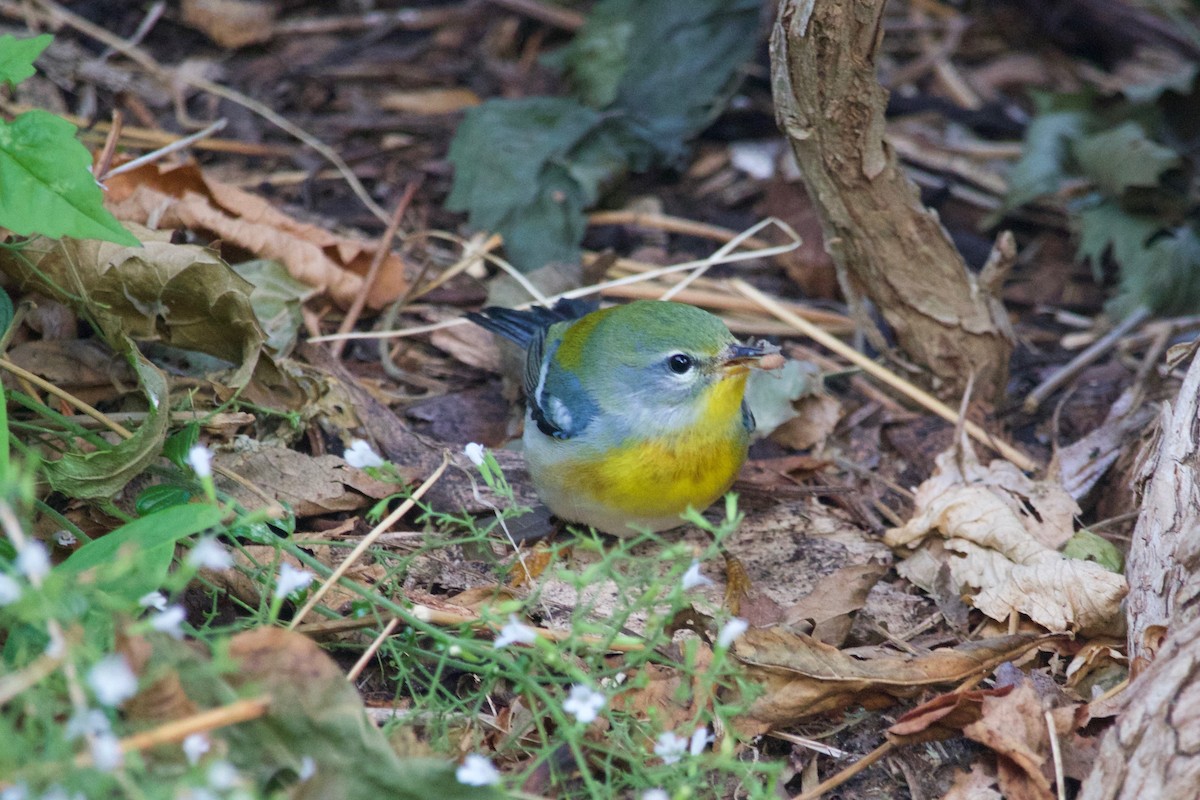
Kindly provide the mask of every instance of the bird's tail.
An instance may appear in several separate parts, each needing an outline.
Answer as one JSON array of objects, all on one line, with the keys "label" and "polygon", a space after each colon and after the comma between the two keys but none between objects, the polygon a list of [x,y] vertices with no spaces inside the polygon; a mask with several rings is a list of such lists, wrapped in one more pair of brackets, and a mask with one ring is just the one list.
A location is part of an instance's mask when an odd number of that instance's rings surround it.
[{"label": "bird's tail", "polygon": [[557,301],[552,308],[540,307],[533,307],[527,310],[518,310],[495,306],[484,307],[480,312],[473,312],[466,314],[467,319],[494,333],[504,337],[523,347],[527,347],[535,335],[558,322],[577,319],[597,309],[598,305],[595,301],[563,298]]}]

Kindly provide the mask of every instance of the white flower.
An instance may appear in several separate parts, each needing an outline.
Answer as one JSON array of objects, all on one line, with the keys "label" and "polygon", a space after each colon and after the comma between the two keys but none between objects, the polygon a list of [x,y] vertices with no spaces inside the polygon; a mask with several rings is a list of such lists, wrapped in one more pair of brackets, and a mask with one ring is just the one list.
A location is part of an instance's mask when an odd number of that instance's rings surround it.
[{"label": "white flower", "polygon": [[152,591],[142,596],[138,601],[138,605],[144,608],[152,608],[156,610],[161,611],[165,609],[167,605],[167,598],[159,591]]},{"label": "white flower", "polygon": [[75,535],[66,529],[57,531],[53,534],[53,538],[56,544],[61,547],[69,547],[74,545],[78,541]]},{"label": "white flower", "polygon": [[353,439],[343,455],[344,460],[351,466],[361,469],[368,467],[381,467],[385,462],[373,449],[368,442],[360,439]]},{"label": "white flower", "polygon": [[0,573],[0,606],[5,606],[13,603],[20,599],[22,592],[21,584],[17,580],[6,574]]},{"label": "white flower", "polygon": [[187,760],[190,765],[194,765],[198,763],[202,756],[208,752],[211,748],[211,743],[208,737],[205,733],[195,733],[186,737],[181,744],[182,749]]},{"label": "white flower", "polygon": [[123,764],[123,754],[118,738],[111,734],[96,735],[91,741],[91,752],[93,763],[97,769],[107,772],[112,772]]},{"label": "white flower", "polygon": [[605,695],[592,689],[584,684],[574,684],[571,689],[568,698],[563,704],[563,710],[574,715],[577,720],[586,724],[591,722],[596,718],[599,711],[606,703]]},{"label": "white flower", "polygon": [[304,589],[314,580],[314,576],[311,572],[295,568],[290,563],[282,563],[277,580],[275,594],[276,598],[285,598],[300,590]]},{"label": "white flower", "polygon": [[727,648],[743,634],[748,630],[749,624],[741,618],[733,617],[723,626],[719,632],[717,640],[717,646],[721,648]]},{"label": "white flower", "polygon": [[481,443],[471,442],[464,446],[463,452],[468,459],[477,467],[483,465],[486,455],[486,449]]},{"label": "white flower", "polygon": [[66,739],[70,741],[87,736],[93,736],[111,732],[111,727],[108,717],[101,711],[97,709],[86,709],[76,713],[68,720],[64,734]]},{"label": "white flower", "polygon": [[0,791],[0,800],[28,800],[29,796],[28,787],[23,783],[18,783]]},{"label": "white flower", "polygon": [[714,582],[700,572],[700,561],[694,559],[682,578],[682,588],[686,591],[703,586],[711,586]]},{"label": "white flower", "polygon": [[641,800],[670,800],[670,796],[664,789],[658,788],[654,788],[648,790],[641,795]]},{"label": "white flower", "polygon": [[457,768],[455,774],[459,783],[471,786],[485,786],[497,784],[502,776],[499,771],[486,757],[476,754],[468,754]]},{"label": "white flower", "polygon": [[199,444],[195,444],[189,451],[186,458],[188,464],[199,478],[204,479],[212,476],[212,453],[206,446]]},{"label": "white flower", "polygon": [[226,760],[219,760],[214,762],[209,766],[206,777],[209,788],[219,791],[229,790],[237,786],[240,781],[240,777],[236,768]]},{"label": "white flower", "polygon": [[701,755],[706,747],[714,738],[709,735],[706,727],[700,725],[693,733],[690,739],[689,748],[689,754],[694,757]]},{"label": "white flower", "polygon": [[678,762],[689,747],[689,741],[671,731],[660,733],[654,747],[654,753],[660,757],[666,765]]},{"label": "white flower", "polygon": [[136,693],[138,686],[137,678],[122,655],[113,654],[104,657],[93,665],[87,675],[87,681],[98,701],[107,706],[116,706]]},{"label": "white flower", "polygon": [[297,775],[300,782],[305,782],[314,776],[317,770],[315,759],[306,754],[302,759]]},{"label": "white flower", "polygon": [[228,551],[213,538],[209,537],[198,541],[187,557],[188,563],[198,568],[204,568],[219,572],[230,568],[233,564],[233,560]]},{"label": "white flower", "polygon": [[166,633],[176,639],[182,639],[184,635],[181,625],[186,618],[186,611],[181,605],[170,605],[150,618],[150,625],[154,630]]},{"label": "white flower", "polygon": [[37,582],[48,574],[50,570],[50,562],[48,550],[43,543],[37,540],[28,540],[17,555],[15,564],[18,570],[33,582]]},{"label": "white flower", "polygon": [[515,643],[526,644],[533,644],[537,639],[537,633],[531,628],[521,623],[514,614],[510,614],[508,621],[501,629],[494,641],[494,648],[499,649]]}]

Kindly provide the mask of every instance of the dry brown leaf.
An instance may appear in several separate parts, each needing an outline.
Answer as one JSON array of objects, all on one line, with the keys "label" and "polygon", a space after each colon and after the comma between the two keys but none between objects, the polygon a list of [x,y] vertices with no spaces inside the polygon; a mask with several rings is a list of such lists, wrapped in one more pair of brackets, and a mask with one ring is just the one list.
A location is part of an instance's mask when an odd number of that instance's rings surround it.
[{"label": "dry brown leaf", "polygon": [[[106,204],[118,218],[158,228],[179,227],[203,230],[263,258],[279,260],[297,280],[328,294],[336,302],[346,308],[361,291],[364,277],[375,255],[376,243],[339,236],[318,226],[302,223],[279,211],[262,198],[204,175],[195,164],[168,168],[150,165],[108,179]],[[366,299],[369,307],[380,308],[396,299],[407,287],[403,260],[393,253],[384,257],[376,281]]]},{"label": "dry brown leaf", "polygon": [[1045,638],[1024,634],[964,643],[954,648],[941,648],[921,655],[893,654],[859,658],[801,634],[795,634],[781,628],[751,629],[734,643],[732,653],[747,666],[747,673],[763,687],[766,692],[754,701],[746,716],[778,727],[805,717],[858,704],[871,708],[889,704],[897,698],[910,697],[924,687],[945,683],[956,683],[975,675],[986,674],[1002,662],[1016,658]]},{"label": "dry brown leaf", "polygon": [[785,422],[773,431],[769,437],[772,441],[795,450],[819,449],[833,432],[842,416],[841,404],[836,398],[823,392],[817,392],[792,401],[798,416]]},{"label": "dry brown leaf", "polygon": [[1030,683],[1023,683],[1007,696],[986,698],[983,702],[983,715],[980,720],[963,728],[963,734],[997,753],[1000,788],[1006,798],[1037,800],[1054,800],[1053,767],[1049,757],[1050,751],[1049,735],[1041,699]]},{"label": "dry brown leaf", "polygon": [[[373,479],[361,470],[349,466],[342,458],[332,455],[312,456],[278,445],[256,442],[245,450],[234,453],[218,452],[215,457],[216,465],[228,468],[257,486],[278,501],[289,504],[298,518],[333,512],[353,511],[398,491],[395,484]],[[261,503],[261,499],[239,484],[217,479],[223,489],[251,507]]]},{"label": "dry brown leaf", "polygon": [[873,563],[843,567],[820,579],[814,587],[812,593],[795,604],[785,612],[784,623],[795,630],[800,623],[811,620],[813,624],[811,635],[818,640],[836,647],[843,643],[852,626],[854,613],[863,607],[872,588],[889,569],[887,565]]},{"label": "dry brown leaf", "polygon": [[200,30],[220,46],[233,49],[269,40],[273,33],[273,27],[278,8],[275,4],[258,0],[182,0],[181,6],[183,22]]},{"label": "dry brown leaf", "polygon": [[[917,489],[916,513],[903,527],[889,530],[884,541],[894,547],[920,547],[919,551],[898,566],[899,573],[927,591],[934,590],[942,566],[948,564],[952,581],[958,591],[972,596],[972,604],[993,619],[1004,620],[1017,611],[1050,630],[1099,629],[1119,619],[1120,601],[1128,591],[1125,578],[1089,561],[1069,559],[1057,551],[1074,533],[1073,520],[1079,508],[1058,482],[1030,480],[1009,462],[995,461],[982,468],[967,445],[947,451],[938,456],[936,473]],[[938,533],[943,539],[925,540],[930,533]]]},{"label": "dry brown leaf", "polygon": [[970,773],[959,771],[951,787],[940,800],[1005,800],[996,787],[997,779],[994,769],[977,761],[971,765]]},{"label": "dry brown leaf", "polygon": [[1005,696],[1014,688],[1010,685],[994,689],[976,690],[953,692],[934,697],[902,715],[886,732],[887,739],[896,745],[945,740],[959,735],[963,727],[979,720],[982,715],[982,705],[984,698],[991,696]]}]

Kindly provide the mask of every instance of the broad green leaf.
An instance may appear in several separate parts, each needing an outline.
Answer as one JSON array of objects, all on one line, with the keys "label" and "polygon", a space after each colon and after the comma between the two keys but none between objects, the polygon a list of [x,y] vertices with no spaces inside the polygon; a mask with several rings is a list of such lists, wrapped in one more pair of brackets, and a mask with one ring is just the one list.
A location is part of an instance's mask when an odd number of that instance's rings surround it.
[{"label": "broad green leaf", "polygon": [[1005,208],[1016,208],[1039,197],[1055,192],[1067,174],[1071,142],[1084,134],[1088,128],[1090,115],[1077,111],[1057,111],[1040,115],[1031,122],[1026,131],[1022,156],[1008,174],[1009,190],[1005,202]]},{"label": "broad green leaf", "polygon": [[590,175],[585,186],[566,169],[574,150],[582,153],[586,162],[591,149],[582,146],[604,121],[600,114],[569,99],[531,98],[513,101],[490,101],[468,111],[450,146],[449,157],[455,168],[454,184],[446,203],[448,209],[469,212],[469,224],[477,229],[494,231],[504,235],[507,257],[519,270],[532,271],[551,261],[576,258],[585,223],[581,212],[595,193],[598,182]]},{"label": "broad green leaf", "polygon": [[1090,262],[1097,281],[1103,278],[1104,256],[1111,254],[1117,265],[1132,264],[1140,258],[1150,238],[1161,229],[1161,221],[1149,216],[1129,214],[1115,199],[1105,199],[1082,208],[1077,214],[1079,240],[1076,256],[1077,260]]},{"label": "broad green leaf", "polygon": [[186,458],[191,449],[199,440],[199,425],[193,422],[186,425],[178,431],[167,438],[161,454],[177,466],[190,472],[190,467],[187,463]]},{"label": "broad green leaf", "polygon": [[42,52],[54,40],[51,34],[43,34],[32,38],[18,39],[11,35],[0,35],[0,84],[7,83],[13,85],[21,82],[35,74],[34,62]]},{"label": "broad green leaf", "polygon": [[674,0],[603,0],[594,10],[567,54],[570,76],[586,101],[623,114],[625,126],[669,163],[682,158],[687,142],[713,121],[740,80],[737,70],[752,55],[756,44],[761,4],[755,0],[694,0],[685,4]]},{"label": "broad green leaf", "polygon": [[74,580],[81,580],[90,575],[106,592],[131,603],[161,586],[171,565],[176,543],[184,538],[202,532],[219,524],[224,513],[217,507],[205,503],[170,507],[133,521],[81,547],[54,569],[55,573]]},{"label": "broad green leaf", "polygon": [[1155,237],[1129,260],[1120,262],[1119,294],[1109,303],[1110,310],[1120,317],[1139,307],[1146,307],[1156,314],[1168,316],[1200,313],[1200,238],[1190,225],[1183,225]]},{"label": "broad green leaf", "polygon": [[145,516],[171,507],[186,505],[191,501],[194,494],[184,487],[170,484],[160,484],[148,487],[137,496],[134,502],[134,509],[139,516]]},{"label": "broad green leaf", "polygon": [[1193,91],[1197,74],[1200,73],[1200,66],[1195,63],[1188,63],[1183,65],[1174,73],[1162,76],[1143,84],[1139,84],[1123,87],[1121,91],[1130,102],[1139,105],[1147,105],[1157,103],[1166,92],[1173,92],[1180,95],[1186,95]]},{"label": "broad green leaf", "polygon": [[68,452],[55,461],[43,463],[43,471],[52,488],[72,498],[89,499],[112,498],[159,454],[165,437],[169,415],[169,394],[165,375],[139,353],[128,341],[124,349],[138,377],[140,385],[147,398],[148,404],[146,419],[131,437],[107,448],[84,453]]},{"label": "broad green leaf", "polygon": [[1123,569],[1123,560],[1119,550],[1109,541],[1086,529],[1082,529],[1074,534],[1062,549],[1063,554],[1069,558],[1080,560],[1090,560],[1113,572],[1120,573]]},{"label": "broad green leaf", "polygon": [[238,275],[253,285],[250,300],[257,319],[266,336],[265,345],[273,356],[287,356],[295,345],[302,320],[301,307],[304,301],[316,292],[312,287],[292,277],[280,262],[263,259],[230,266]]},{"label": "broad green leaf", "polygon": [[1171,149],[1156,143],[1149,138],[1140,124],[1130,121],[1111,129],[1084,137],[1074,143],[1073,154],[1084,175],[1093,181],[1100,190],[1112,196],[1119,196],[1131,187],[1157,187],[1161,173],[1180,164],[1180,157]]},{"label": "broad green leaf", "polygon": [[91,158],[87,150],[75,139],[76,127],[63,119],[40,109],[21,114],[10,123],[0,120],[0,226],[23,236],[39,234],[52,238],[67,236],[83,239],[98,239],[135,247],[140,243],[103,206],[102,192],[90,172]]}]

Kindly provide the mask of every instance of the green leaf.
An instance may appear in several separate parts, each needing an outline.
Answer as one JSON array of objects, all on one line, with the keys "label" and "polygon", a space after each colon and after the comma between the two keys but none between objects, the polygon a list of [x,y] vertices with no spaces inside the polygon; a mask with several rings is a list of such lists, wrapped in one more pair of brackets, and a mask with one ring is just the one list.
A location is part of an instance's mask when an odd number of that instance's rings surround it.
[{"label": "green leaf", "polygon": [[186,461],[188,453],[199,440],[199,425],[195,423],[189,423],[166,439],[161,454],[177,466],[190,472],[191,468]]},{"label": "green leaf", "polygon": [[7,331],[13,320],[15,312],[14,306],[12,300],[7,291],[0,287],[0,337]]},{"label": "green leaf", "polygon": [[[532,98],[512,101],[489,101],[468,111],[450,146],[449,157],[455,168],[454,185],[445,205],[451,210],[468,212],[471,227],[498,232],[504,237],[508,259],[519,269],[530,272],[552,261],[576,259],[585,224],[583,209],[594,200],[602,178],[600,164],[619,165],[620,157],[612,152],[611,139],[601,138],[602,145],[592,144],[588,137],[595,135],[604,119],[597,112],[568,99]],[[568,167],[578,157],[581,171],[573,175]]]},{"label": "green leaf", "polygon": [[98,239],[136,247],[140,243],[104,208],[101,190],[90,173],[91,158],[87,150],[75,138],[76,128],[64,119],[41,110],[34,110],[22,114],[10,123],[0,120],[0,225],[22,236],[41,234],[51,238],[67,236],[84,239]]},{"label": "green leaf", "polygon": [[1103,280],[1104,257],[1110,253],[1114,261],[1119,265],[1136,263],[1150,238],[1162,229],[1161,221],[1146,215],[1136,215],[1125,211],[1117,200],[1105,199],[1083,208],[1078,213],[1079,242],[1076,255],[1077,260],[1090,262],[1097,281]]},{"label": "green leaf", "polygon": [[47,46],[53,41],[53,35],[43,34],[32,38],[18,39],[11,35],[0,35],[0,84],[5,83],[12,85],[18,84],[36,73],[33,63]]},{"label": "green leaf", "polygon": [[148,401],[147,417],[132,437],[107,448],[84,453],[68,452],[57,460],[43,464],[44,474],[53,489],[74,498],[87,499],[112,498],[133,478],[141,472],[160,452],[167,428],[169,395],[166,377],[127,341],[125,349]]},{"label": "green leaf", "polygon": [[1073,145],[1073,154],[1084,175],[1093,181],[1100,190],[1109,195],[1118,196],[1131,187],[1156,187],[1162,173],[1179,165],[1182,161],[1174,151],[1151,140],[1141,125],[1131,121],[1110,129],[1080,139]]},{"label": "green leaf", "polygon": [[135,510],[139,516],[145,516],[171,507],[185,505],[191,501],[193,494],[185,488],[179,486],[167,484],[161,484],[148,487],[139,494],[135,500],[134,505]]},{"label": "green leaf", "polygon": [[165,579],[173,558],[175,545],[181,539],[202,532],[219,524],[223,515],[218,507],[205,504],[192,504],[184,506],[173,506],[133,521],[81,547],[54,569],[54,573],[78,580],[89,574],[94,574],[104,590],[124,600],[134,602],[143,595],[160,587]]},{"label": "green leaf", "polygon": [[1055,192],[1067,174],[1072,140],[1079,138],[1088,130],[1091,115],[1078,111],[1055,111],[1040,115],[1032,121],[1026,130],[1022,156],[1008,174],[1009,190],[1005,202],[1006,209],[1016,208],[1039,197]]},{"label": "green leaf", "polygon": [[1109,541],[1086,529],[1082,529],[1074,534],[1062,549],[1063,555],[1073,559],[1092,561],[1113,572],[1120,573],[1123,568],[1123,560],[1119,550]]},{"label": "green leaf", "polygon": [[569,49],[566,59],[570,76],[580,97],[595,106],[623,112],[626,127],[668,163],[683,157],[686,143],[716,118],[739,81],[738,68],[751,57],[756,45],[761,4],[755,0],[694,0],[685,4],[674,0],[604,0],[597,5]]},{"label": "green leaf", "polygon": [[1131,260],[1120,262],[1119,294],[1109,303],[1109,310],[1119,316],[1124,316],[1139,307],[1144,307],[1159,315],[1169,316],[1200,313],[1200,238],[1190,225],[1184,225],[1154,237],[1147,246],[1135,253]]},{"label": "green leaf", "polygon": [[312,287],[292,277],[279,261],[261,259],[230,266],[234,272],[254,286],[249,298],[257,319],[266,336],[265,345],[274,356],[287,356],[295,346],[302,321],[301,305],[317,291]]}]

